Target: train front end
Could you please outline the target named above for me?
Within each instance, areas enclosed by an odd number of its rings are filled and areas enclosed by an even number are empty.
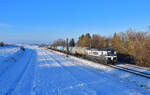
[[[117,61],[117,55],[116,51],[112,50],[107,50],[107,55],[105,57],[106,62],[109,64],[115,64]]]

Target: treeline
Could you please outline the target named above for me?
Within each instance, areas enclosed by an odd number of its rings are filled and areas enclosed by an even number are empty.
[[[147,31],[138,31],[130,29],[125,32],[115,33],[114,33],[113,37],[107,37],[95,34],[92,35],[92,36],[88,33],[84,35],[81,35],[78,40],[76,45],[78,46],[85,47],[95,48],[99,49],[104,48],[110,48],[116,50],[118,54],[119,61],[134,63],[134,64],[144,66],[149,66],[150,68],[150,33]]]
[[[150,57],[150,33],[145,31],[141,32],[132,30],[132,29],[129,30],[124,33],[123,32],[117,33],[115,33],[112,39],[111,43],[111,47],[115,49],[119,54],[129,55],[129,59],[132,60],[133,60],[134,63],[138,65],[145,66],[150,66],[150,59],[149,61]]]
[[[84,35],[82,35],[80,36],[78,42],[77,40],[77,44],[75,45],[82,47],[97,48],[97,49],[106,48],[110,48],[111,44],[111,38],[103,36],[97,35],[98,34],[93,34],[92,36],[88,33]]]
[[[74,46],[85,47],[101,49],[104,48],[106,49],[109,48],[113,49],[117,51],[119,61],[134,63],[134,64],[144,66],[149,66],[150,68],[150,33],[147,31],[138,31],[130,29],[125,32],[114,33],[113,37],[107,37],[96,34],[90,35],[89,33],[81,35],[78,40],[76,44],[74,40],[75,39],[71,39],[68,43],[69,43],[69,46]],[[58,39],[60,40],[56,40],[53,44],[55,46],[65,46],[67,45],[67,41],[66,40]]]
[[[68,46],[73,47],[75,46],[75,42],[73,38],[71,40],[65,39],[67,40],[59,39],[55,41],[54,41],[52,45],[55,46],[67,46],[68,43],[68,45]],[[69,41],[70,42],[68,42],[68,41]]]

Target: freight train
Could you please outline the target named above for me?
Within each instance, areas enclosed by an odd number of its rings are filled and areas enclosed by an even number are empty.
[[[96,49],[84,47],[68,47],[68,50],[67,47],[61,46],[48,46],[49,49],[51,49],[66,53],[73,55],[82,57],[94,60],[102,61],[100,62],[108,64],[113,64],[117,62],[117,54],[115,50],[111,49]]]

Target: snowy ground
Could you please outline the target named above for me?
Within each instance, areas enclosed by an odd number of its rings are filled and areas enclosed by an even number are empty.
[[[147,85],[147,88],[139,86],[138,84],[132,81],[128,80],[126,80],[127,78],[127,74],[121,77],[119,71],[113,69],[108,67],[104,67],[103,65],[96,65],[98,64],[93,65],[91,62],[70,57],[68,58],[63,55],[53,51],[48,51],[41,48],[26,46],[29,48],[25,50],[25,52],[21,51],[20,55],[13,55],[16,56],[20,56],[15,60],[17,61],[9,62],[4,62],[1,64],[8,64],[8,67],[4,69],[0,67],[0,71],[1,70],[4,72],[0,73],[0,95],[150,95],[150,91]],[[142,78],[139,78],[138,82],[139,80],[143,81],[144,80],[147,84],[149,83],[150,85],[150,81]],[[138,77],[135,76],[129,77],[134,79]]]
[[[18,53],[16,52],[20,50],[20,48],[19,47],[13,46],[3,46],[5,47],[0,47],[0,62],[1,62],[5,60],[9,58],[7,57],[10,57],[14,55],[16,53]]]

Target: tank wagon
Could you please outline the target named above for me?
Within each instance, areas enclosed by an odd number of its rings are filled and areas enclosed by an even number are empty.
[[[56,46],[56,49],[59,51],[63,52],[65,47],[63,46]]]
[[[76,47],[72,48],[73,49],[69,52],[72,54],[77,55],[83,56],[81,55],[86,55],[86,50],[89,48],[85,47]]]

